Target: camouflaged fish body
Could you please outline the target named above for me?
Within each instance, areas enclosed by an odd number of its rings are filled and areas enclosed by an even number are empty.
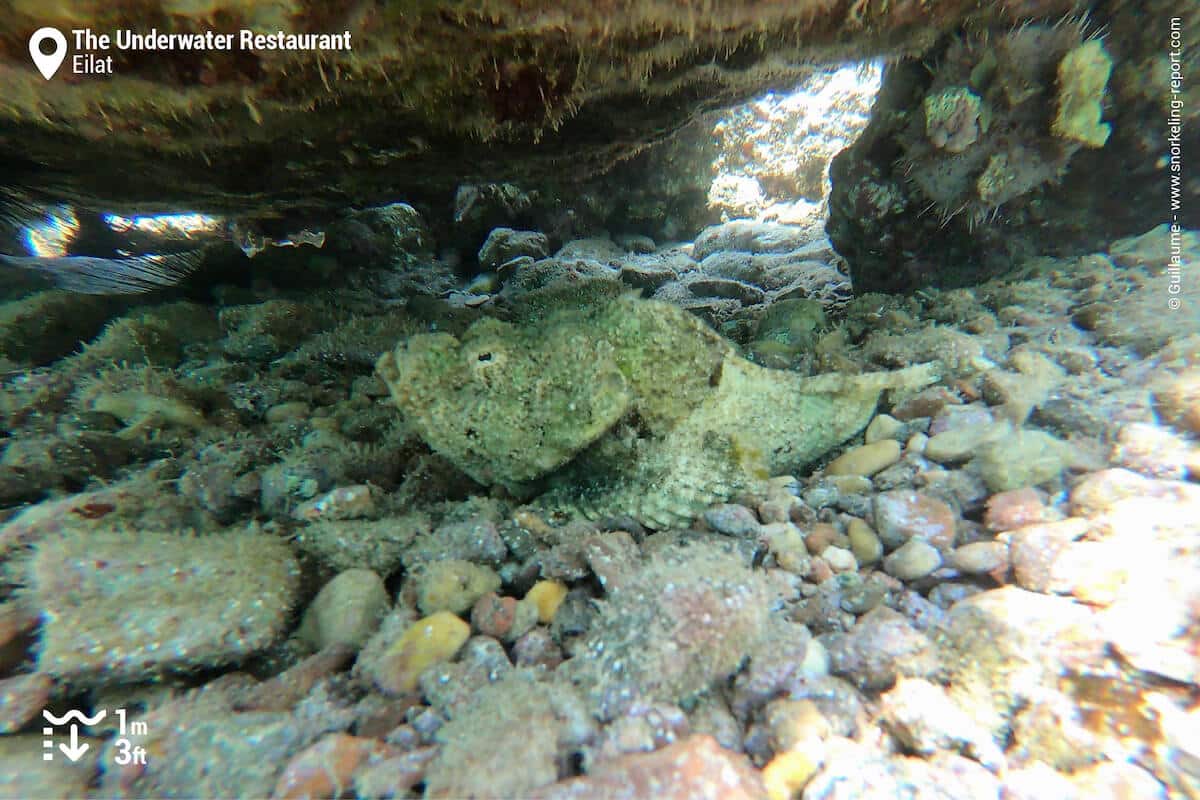
[[[435,450],[482,483],[537,497],[536,504],[550,511],[596,517],[626,513],[653,529],[687,522],[704,506],[724,500],[772,475],[793,472],[857,433],[868,423],[883,389],[927,386],[935,377],[926,365],[885,373],[805,377],[792,372],[762,368],[738,356],[732,345],[677,306],[624,296],[597,309],[563,311],[531,325],[516,326],[490,319],[475,323],[460,340],[446,334],[423,334],[409,338],[379,360],[377,369],[409,424]]]

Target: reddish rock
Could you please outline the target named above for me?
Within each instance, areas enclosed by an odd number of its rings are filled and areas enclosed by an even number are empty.
[[[0,734],[9,734],[20,730],[46,706],[54,683],[49,676],[39,673],[32,673],[0,680]]]
[[[291,759],[280,776],[273,792],[273,798],[337,798],[348,792],[353,786],[355,773],[369,761],[376,762],[398,755],[395,750],[382,742],[341,733],[328,734]]]
[[[480,633],[500,639],[504,638],[512,627],[516,616],[517,600],[511,597],[501,597],[493,591],[481,596],[475,604],[471,613],[471,624]]]
[[[891,415],[897,419],[904,421],[925,417],[935,417],[946,405],[957,404],[961,402],[957,396],[947,388],[940,386],[933,386],[922,391],[900,404],[892,410]]]
[[[805,544],[810,554],[819,555],[837,539],[839,531],[830,523],[817,523],[807,532],[804,538]]]
[[[563,651],[554,640],[547,628],[539,626],[530,631],[518,639],[513,646],[512,654],[514,663],[519,667],[536,666],[541,666],[549,670],[555,669],[564,659]]]
[[[1063,521],[1024,527],[1008,534],[1009,544],[1009,555],[1016,581],[1023,588],[1037,592],[1048,592],[1051,586],[1053,565],[1061,552],[1073,541],[1084,535],[1090,526],[1085,519],[1071,518]]]
[[[896,490],[877,495],[874,502],[875,529],[880,539],[889,550],[896,549],[915,536],[920,536],[940,551],[945,553],[953,547],[955,542],[957,517],[953,509],[944,502],[924,493],[907,490]]]
[[[1031,486],[1013,490],[1001,492],[991,496],[987,501],[984,522],[987,529],[994,532],[1007,531],[1042,522],[1047,521],[1050,510],[1046,507],[1039,492]]]
[[[346,669],[354,658],[355,650],[345,645],[332,645],[300,662],[270,679],[247,690],[235,700],[234,707],[238,710],[273,711],[286,711],[306,695],[318,681]]]
[[[557,783],[535,792],[532,796],[540,800],[640,800],[647,797],[662,800],[737,800],[768,797],[759,773],[744,756],[722,749],[710,735],[693,736],[653,752],[627,755],[598,764],[591,774]]]
[[[424,779],[427,766],[437,753],[438,748],[434,746],[426,746],[364,765],[355,773],[353,780],[355,795],[359,797],[381,797],[396,798],[405,796],[408,791]]]

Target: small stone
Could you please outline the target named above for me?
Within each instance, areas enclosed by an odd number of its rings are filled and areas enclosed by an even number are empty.
[[[822,551],[821,556],[835,573],[850,572],[857,570],[858,565],[854,555],[850,550],[834,546],[829,546]]]
[[[838,492],[834,502],[838,502],[849,496],[866,494],[872,492],[873,484],[870,478],[860,475],[835,475],[824,478]]]
[[[899,613],[885,606],[879,606],[862,616],[848,633],[829,634],[821,637],[828,652],[831,672],[843,676],[862,690],[878,690],[891,688],[898,676],[927,677],[935,673],[939,667],[938,654],[929,638],[917,630]]]
[[[957,750],[974,759],[990,770],[997,771],[1005,766],[1005,755],[992,739],[989,732],[976,723],[950,699],[942,688],[926,680],[918,678],[900,678],[894,687],[880,698],[880,713],[888,728],[906,748],[920,755],[930,757],[940,750]]]
[[[735,504],[722,504],[711,507],[704,512],[704,521],[716,532],[731,536],[743,537],[756,535],[759,531],[760,523],[753,511],[743,505]]]
[[[516,613],[517,601],[514,597],[502,597],[493,592],[488,592],[475,603],[471,615],[471,624],[479,633],[499,639],[503,639],[512,628]]]
[[[768,523],[762,527],[762,535],[780,567],[801,577],[807,576],[811,569],[811,561],[804,537],[797,526],[789,522]]]
[[[904,424],[896,418],[886,414],[879,414],[873,418],[865,430],[864,441],[868,444],[887,439],[896,439],[904,429]]]
[[[798,794],[817,772],[821,764],[820,760],[807,751],[793,750],[778,754],[762,770],[762,779],[766,786],[768,797],[772,800],[790,800]]]
[[[301,624],[301,636],[309,641],[318,650],[337,644],[360,648],[376,629],[389,606],[389,595],[382,580],[374,571],[363,569],[351,569],[340,573],[322,588],[306,611]]]
[[[336,488],[325,494],[303,503],[296,507],[293,512],[294,518],[304,521],[357,519],[374,515],[375,507],[370,488],[364,484]]]
[[[961,401],[947,388],[940,386],[934,386],[925,389],[905,401],[892,410],[892,414],[896,419],[904,421],[925,417],[934,417],[948,405],[956,405]]]
[[[1200,463],[1200,451],[1171,431],[1158,426],[1144,423],[1130,423],[1121,428],[1113,445],[1110,460],[1116,465],[1130,469],[1152,478],[1183,480],[1188,475],[1190,467]]]
[[[926,449],[929,441],[929,437],[923,433],[918,432],[912,434],[907,440],[904,447],[906,453],[912,455],[924,455]]]
[[[536,605],[538,621],[543,624],[551,624],[568,591],[567,585],[561,581],[551,580],[543,580],[536,583],[527,593],[525,599]]]
[[[1124,469],[1107,469],[1089,474],[1073,487],[1070,496],[1070,506],[1072,513],[1081,516],[1097,516],[1107,511],[1125,499],[1154,495],[1154,482],[1140,474]]]
[[[396,798],[405,797],[411,788],[424,780],[427,765],[431,762],[438,752],[438,748],[434,746],[417,748],[388,757],[377,758],[369,758],[367,763],[361,765],[353,775],[354,797],[379,797]]]
[[[987,424],[956,427],[932,435],[925,445],[924,454],[930,460],[944,464],[964,463],[974,456],[980,446],[1011,433],[1011,426],[1005,423],[993,423],[989,421]]]
[[[393,748],[377,740],[337,733],[327,735],[291,759],[285,767],[275,787],[272,797],[281,800],[285,798],[311,798],[340,797],[351,789],[355,772],[370,758],[380,759],[395,754]]]
[[[417,604],[423,615],[441,611],[448,611],[454,614],[465,613],[484,594],[498,590],[501,585],[501,578],[489,567],[462,560],[452,559],[431,564],[415,577],[416,583]]]
[[[1162,421],[1178,429],[1189,431],[1194,434],[1200,434],[1200,369],[1191,369],[1156,382],[1152,388],[1155,408]]]
[[[985,526],[989,531],[998,532],[1011,530],[1049,520],[1049,513],[1038,491],[1030,487],[1024,487],[995,494],[988,499],[983,521]]]
[[[883,555],[883,544],[868,523],[858,518],[852,518],[847,524],[846,530],[850,545],[851,551],[860,565],[867,566],[877,563]]]
[[[926,577],[942,565],[942,560],[938,550],[921,538],[912,538],[884,559],[883,566],[885,572],[901,580],[910,581]]]
[[[396,642],[389,647],[373,670],[376,682],[383,691],[393,694],[403,694],[416,688],[421,673],[434,664],[452,659],[470,636],[470,625],[448,611],[439,611],[412,624]]]
[[[814,555],[819,555],[838,538],[838,531],[831,523],[820,522],[813,525],[804,538],[808,551]]]
[[[234,706],[237,711],[264,711],[287,712],[304,699],[318,682],[344,670],[355,659],[356,649],[340,644],[334,644],[304,659],[280,673],[260,683],[237,692]]]
[[[953,510],[943,501],[924,493],[907,490],[896,490],[877,495],[874,500],[875,530],[887,549],[896,549],[913,536],[920,536],[939,550],[947,551],[954,546],[956,533],[956,516]]]
[[[698,734],[650,752],[624,755],[599,763],[586,775],[562,781],[535,791],[529,796],[534,800],[577,800],[594,797],[609,800],[641,800],[649,796],[662,800],[686,800],[705,798],[728,800],[758,800],[767,796],[763,780],[745,756],[722,749],[710,735]]]
[[[484,270],[494,270],[515,258],[525,256],[537,259],[549,256],[549,243],[545,234],[534,231],[522,231],[500,226],[492,230],[478,252],[479,265]]]
[[[0,681],[0,734],[11,734],[21,729],[47,705],[54,683],[48,675],[37,673],[9,677]]]
[[[306,419],[310,416],[311,408],[307,403],[300,401],[292,401],[277,404],[268,408],[264,414],[264,421],[270,424],[295,423]]]
[[[1029,486],[1034,486],[1056,479],[1060,476],[1064,466],[1065,443],[1047,433],[1034,430],[1018,430],[1014,435],[1001,438],[984,445],[973,462],[990,491],[997,492]]]
[[[1070,518],[1066,520],[1024,527],[1008,534],[1009,554],[1017,584],[1026,589],[1036,592],[1048,592],[1051,585],[1053,565],[1058,556],[1068,544],[1084,535],[1090,529],[1087,520],[1079,518]]]
[[[825,470],[826,475],[859,475],[866,476],[873,475],[899,461],[901,454],[901,444],[893,439],[885,439],[857,447],[843,454],[828,464]]]
[[[513,661],[517,667],[542,667],[549,671],[554,669],[564,661],[564,653],[546,628],[536,627],[517,639],[512,648]]]
[[[1002,574],[1008,570],[1008,546],[1002,542],[974,542],[957,548],[951,553],[948,561],[949,565],[962,572],[970,574]]]

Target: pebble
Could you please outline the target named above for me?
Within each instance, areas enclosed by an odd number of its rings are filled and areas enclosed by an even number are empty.
[[[383,691],[393,694],[403,694],[416,688],[421,673],[434,664],[453,658],[470,636],[470,625],[448,611],[439,611],[412,624],[398,640],[387,649],[373,669],[374,680]]]
[[[318,650],[333,645],[344,645],[354,648],[361,647],[375,630],[390,605],[389,594],[382,580],[375,572],[365,569],[351,569],[340,573],[322,588],[304,614],[300,629],[302,638],[306,639]]]
[[[759,520],[751,509],[739,504],[721,504],[712,507],[704,512],[705,522],[716,532],[731,536],[743,537],[756,535],[760,527]]]
[[[354,736],[343,733],[330,733],[292,758],[285,767],[276,784],[272,797],[281,800],[285,798],[315,798],[340,797],[352,788],[354,774],[369,758],[378,760],[396,754],[391,746],[377,740]]]
[[[652,752],[623,755],[595,765],[587,775],[568,779],[531,792],[531,800],[581,800],[585,798],[604,798],[608,800],[640,800],[651,796],[659,800],[689,800],[707,798],[713,800],[759,800],[767,795],[762,778],[745,756],[721,748],[713,737],[706,734],[696,734]]]
[[[289,423],[302,421],[310,415],[311,409],[307,403],[300,401],[292,401],[277,404],[270,407],[264,412],[264,420],[269,424]]]
[[[900,404],[893,411],[893,415],[900,420],[909,420],[926,417],[934,417],[948,405],[956,405],[961,401],[947,388],[940,386],[934,386],[923,390]]]
[[[831,672],[844,677],[861,690],[881,690],[891,688],[898,676],[927,677],[939,670],[939,660],[937,652],[929,638],[914,628],[904,616],[888,607],[879,606],[860,617],[852,629],[846,633],[827,634],[821,637],[829,654]]]
[[[994,532],[1006,531],[1050,520],[1050,511],[1044,504],[1041,493],[1030,487],[1017,489],[998,493],[991,496],[987,501],[983,521],[987,530]]]
[[[1020,586],[1031,591],[1046,592],[1050,590],[1054,562],[1068,544],[1084,535],[1090,527],[1086,519],[1069,518],[1065,520],[1023,527],[1008,534],[1009,554],[1016,582]]]
[[[857,475],[866,476],[873,475],[899,461],[901,454],[901,444],[893,439],[884,439],[857,447],[843,454],[828,464],[825,470],[826,475]]]
[[[1003,542],[976,542],[964,545],[953,550],[948,560],[949,565],[962,572],[970,574],[1002,574],[1007,571],[1009,562],[1007,545]]]
[[[879,414],[872,419],[865,431],[864,440],[867,445],[878,441],[888,439],[896,439],[904,429],[904,423],[887,414]]]
[[[493,592],[489,592],[478,599],[471,612],[471,625],[479,633],[499,639],[503,639],[512,629],[516,614],[517,602],[516,598],[510,597],[502,597]]]
[[[920,536],[939,550],[948,550],[954,546],[956,531],[956,514],[945,502],[925,493],[908,490],[894,490],[877,495],[874,500],[875,531],[887,549],[896,549],[913,536]]]
[[[901,677],[893,688],[880,698],[880,712],[886,726],[908,750],[928,758],[940,750],[960,751],[995,773],[1005,766],[1005,756],[988,732],[975,722],[948,697],[944,689],[924,679]]]
[[[819,555],[837,539],[839,534],[835,526],[825,522],[818,522],[804,536],[805,543],[809,552],[814,555]]]
[[[1156,382],[1152,389],[1155,408],[1161,420],[1181,430],[1189,431],[1194,434],[1200,434],[1200,369],[1190,369]]]
[[[857,570],[858,564],[853,553],[849,550],[844,548],[830,545],[821,552],[821,556],[835,573],[852,572]]]
[[[1149,477],[1182,480],[1193,470],[1200,471],[1200,450],[1169,430],[1156,425],[1144,423],[1132,423],[1123,426],[1118,433],[1109,457],[1113,464],[1133,470]]]
[[[971,459],[982,445],[1006,435],[1011,432],[1011,426],[1005,423],[993,423],[989,419],[986,424],[954,427],[932,435],[925,444],[924,451],[925,457],[938,463],[949,464],[963,463]]]
[[[354,485],[333,489],[325,494],[302,503],[293,510],[293,517],[302,521],[336,520],[356,519],[375,515],[375,504],[369,487],[365,485]]]
[[[869,524],[856,516],[848,521],[846,529],[851,551],[860,565],[867,566],[877,563],[883,555],[883,546],[881,541]]]
[[[565,583],[555,580],[543,580],[536,583],[526,594],[525,600],[533,603],[536,607],[538,621],[543,624],[550,624],[553,620],[568,592],[568,588]]]
[[[807,576],[811,569],[811,560],[804,537],[797,526],[789,522],[780,522],[763,525],[762,535],[780,567],[801,577]]]
[[[451,559],[430,564],[419,574],[415,576],[417,604],[423,615],[445,610],[455,614],[465,613],[484,594],[498,590],[501,585],[501,578],[489,567],[458,559]]]
[[[519,667],[542,667],[548,670],[552,670],[562,663],[565,657],[563,652],[546,628],[535,627],[517,640],[514,644],[512,650],[513,662]]]
[[[765,765],[762,772],[762,779],[766,786],[767,794],[770,800],[790,800],[797,795],[817,772],[822,763],[820,757],[809,750],[817,750],[821,748],[806,748],[802,750],[791,750],[778,754]]]
[[[937,549],[921,538],[911,538],[907,542],[885,558],[882,565],[886,573],[901,580],[910,581],[926,577],[942,566],[942,559]]]
[[[1059,478],[1064,467],[1065,443],[1051,435],[1038,430],[1018,430],[1013,435],[1000,438],[983,445],[973,462],[990,491],[999,492],[1029,486],[1035,486]]]

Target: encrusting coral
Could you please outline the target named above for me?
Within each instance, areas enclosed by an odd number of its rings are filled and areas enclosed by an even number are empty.
[[[732,345],[677,306],[626,296],[588,309],[565,310],[521,327],[488,318],[475,324],[460,339],[445,333],[414,335],[380,358],[377,369],[411,428],[436,451],[479,482],[526,496],[541,494],[538,504],[551,511],[595,517],[625,513],[656,529],[690,519],[702,507],[756,485],[768,476],[795,470],[854,435],[866,425],[883,390],[919,388],[936,379],[927,364],[882,374],[809,376],[763,368],[737,355]]]

